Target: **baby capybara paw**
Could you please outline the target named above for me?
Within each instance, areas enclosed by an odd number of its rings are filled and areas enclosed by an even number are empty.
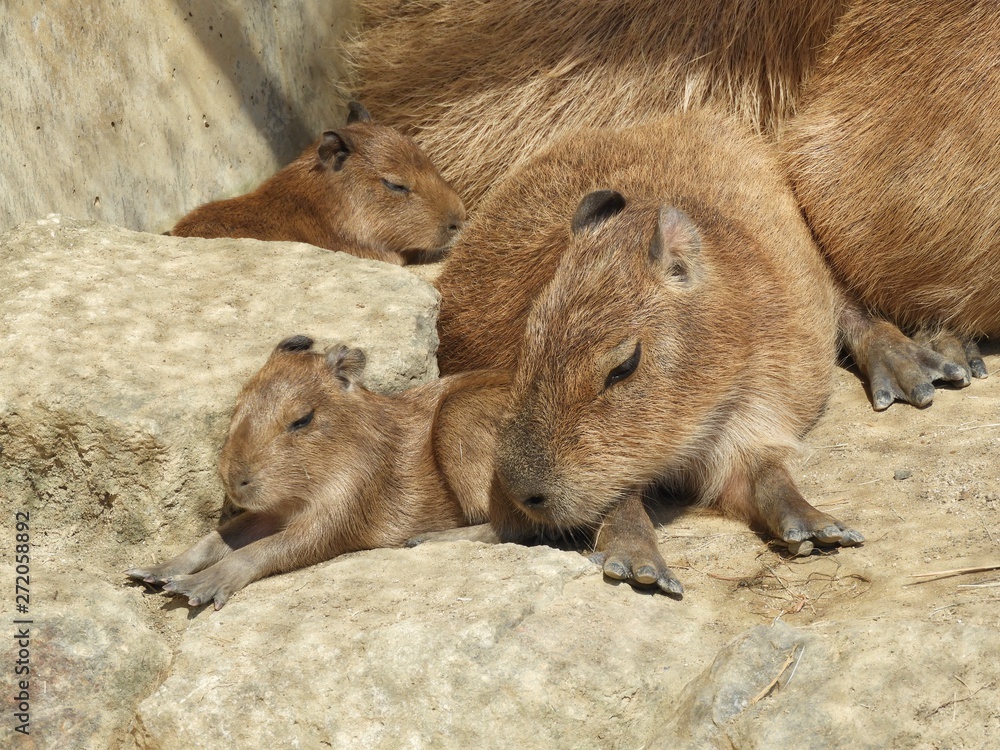
[[[146,567],[139,567],[126,570],[125,574],[132,579],[150,584],[159,585],[163,584],[172,576],[187,572],[188,571],[176,570],[169,562],[163,564]]]
[[[187,597],[189,606],[196,607],[213,602],[216,610],[221,609],[235,589],[211,571],[205,571],[192,575],[176,575],[166,581],[163,590],[167,592]]]

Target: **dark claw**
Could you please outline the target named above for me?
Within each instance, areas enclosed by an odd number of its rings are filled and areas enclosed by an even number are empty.
[[[801,528],[792,527],[785,530],[782,537],[784,542],[791,543],[798,543],[807,540],[811,535],[809,531]]]
[[[859,532],[852,529],[846,529],[844,532],[840,540],[840,546],[857,546],[863,544],[865,540],[864,536]]]
[[[639,584],[648,585],[658,582],[660,576],[656,568],[651,565],[643,565],[634,571],[633,577]]]
[[[920,383],[911,390],[909,400],[914,406],[923,407],[928,406],[934,399],[935,389],[932,383]],[[960,377],[964,378],[964,372]]]
[[[944,380],[950,381],[962,387],[967,386],[970,382],[969,372],[960,364],[952,362],[947,362],[943,368],[942,372]]]
[[[970,360],[969,364],[972,375],[976,378],[982,379],[988,377],[988,372],[984,360],[980,358]]]
[[[139,568],[134,568],[125,571],[125,574],[132,579],[153,585],[158,585],[163,583],[165,579],[160,575],[151,572],[145,569]]]
[[[624,580],[628,578],[628,571],[622,563],[618,561],[612,561],[604,563],[603,567],[603,572],[610,577],[619,580]]]
[[[815,540],[823,544],[839,544],[844,535],[844,530],[836,525],[831,525],[814,533]]]
[[[835,545],[843,547],[857,546],[863,544],[865,538],[860,532],[837,525],[829,525],[819,530],[813,531],[804,531],[797,529],[786,530],[782,541],[786,544],[790,554],[794,556],[804,556],[810,554],[816,544],[827,545]]]
[[[679,597],[683,595],[684,589],[681,583],[678,579],[666,576],[662,576],[657,579],[657,586],[665,593],[675,597]]]
[[[884,389],[880,389],[873,394],[873,406],[875,410],[880,411],[887,409],[895,400],[895,396],[891,391]]]

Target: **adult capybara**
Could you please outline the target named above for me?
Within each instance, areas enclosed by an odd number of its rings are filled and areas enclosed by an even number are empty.
[[[501,0],[486,3],[463,0],[429,0],[417,3],[394,0],[361,0],[361,35],[351,50],[359,93],[378,118],[415,137],[471,207],[514,165],[562,135],[581,127],[618,127],[647,122],[677,110],[712,103],[740,116],[755,130],[771,133],[794,108],[799,89],[847,0],[763,0],[757,3],[740,0]]]
[[[220,471],[227,498],[240,512],[180,555],[164,563],[126,571],[131,578],[162,585],[166,591],[187,596],[192,607],[212,601],[219,610],[232,593],[265,576],[301,568],[351,551],[400,545],[417,533],[485,522],[497,422],[507,391],[507,374],[482,372],[441,379],[390,398],[368,391],[358,383],[366,360],[361,350],[338,346],[323,354],[312,350],[313,341],[301,335],[280,342],[262,369],[247,382],[239,396],[221,456]]]
[[[965,368],[965,376],[986,377],[985,366],[969,336],[1000,335],[1000,23],[994,4],[951,0],[902,0],[891,3],[858,3],[842,18],[803,97],[803,106],[781,142],[794,189],[814,233],[836,275],[865,306],[884,315]],[[885,390],[884,405],[900,394]]]
[[[638,555],[616,543],[597,545],[609,551],[608,574],[653,581],[672,593],[681,588],[659,556],[640,498],[646,487],[664,484],[686,489],[699,500],[765,530],[800,551],[812,542],[857,544],[862,536],[810,506],[798,492],[786,466],[800,438],[824,409],[835,361],[838,295],[770,148],[729,118],[709,112],[692,112],[620,131],[582,130],[529,161],[489,194],[448,261],[438,283],[442,296],[439,361],[446,372],[485,367],[513,368],[511,423],[500,431],[491,522],[503,540],[550,528],[625,528],[628,539],[647,537]]]
[[[326,132],[297,159],[247,195],[203,205],[182,218],[169,233],[174,236],[217,238],[227,237],[306,242],[324,248],[401,265],[405,260],[431,260],[444,253],[466,220],[463,202],[413,140],[388,127],[374,124],[364,106],[352,101],[346,126]]]

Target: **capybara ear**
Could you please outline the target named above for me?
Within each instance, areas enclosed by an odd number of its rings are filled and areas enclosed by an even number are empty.
[[[330,166],[335,170],[341,169],[344,163],[353,150],[350,140],[337,131],[325,131],[317,150],[318,157],[323,164]]]
[[[360,377],[366,365],[367,358],[364,352],[360,349],[348,347],[344,345],[338,345],[328,350],[326,360],[333,373],[343,384],[345,388],[360,382]]]
[[[312,346],[314,342],[311,338],[305,335],[295,335],[281,341],[277,346],[275,351],[290,352],[297,352],[308,351]]]
[[[691,285],[696,280],[701,246],[701,239],[697,228],[687,214],[672,206],[662,206],[659,210],[656,229],[650,242],[649,251],[650,260],[655,264],[660,265],[670,276],[686,285]]]
[[[366,108],[360,102],[352,100],[348,104],[349,112],[346,123],[351,124],[355,122],[371,122],[372,119],[370,114]]]
[[[589,193],[582,199],[573,217],[571,228],[574,234],[595,229],[612,217],[624,210],[626,203],[625,199],[620,193],[610,190],[600,190]]]

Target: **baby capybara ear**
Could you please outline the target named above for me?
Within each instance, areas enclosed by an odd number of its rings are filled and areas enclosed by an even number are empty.
[[[367,109],[360,102],[352,100],[348,104],[349,112],[346,123],[349,125],[355,122],[371,122],[372,120],[371,116]]]
[[[276,347],[275,352],[301,352],[310,350],[314,343],[313,339],[305,335],[296,335],[282,340]]]
[[[620,193],[610,190],[599,190],[590,193],[582,199],[573,217],[571,227],[573,234],[577,234],[584,231],[591,231],[597,228],[610,218],[624,210],[626,203],[625,199]]]
[[[360,349],[348,347],[344,345],[338,345],[328,350],[326,357],[327,364],[336,376],[343,384],[345,388],[355,385],[360,384],[360,377],[365,367],[367,359],[365,353]]]
[[[348,138],[343,134],[331,130],[323,133],[317,152],[320,161],[323,165],[331,167],[335,170],[341,169],[353,150],[353,146]]]

